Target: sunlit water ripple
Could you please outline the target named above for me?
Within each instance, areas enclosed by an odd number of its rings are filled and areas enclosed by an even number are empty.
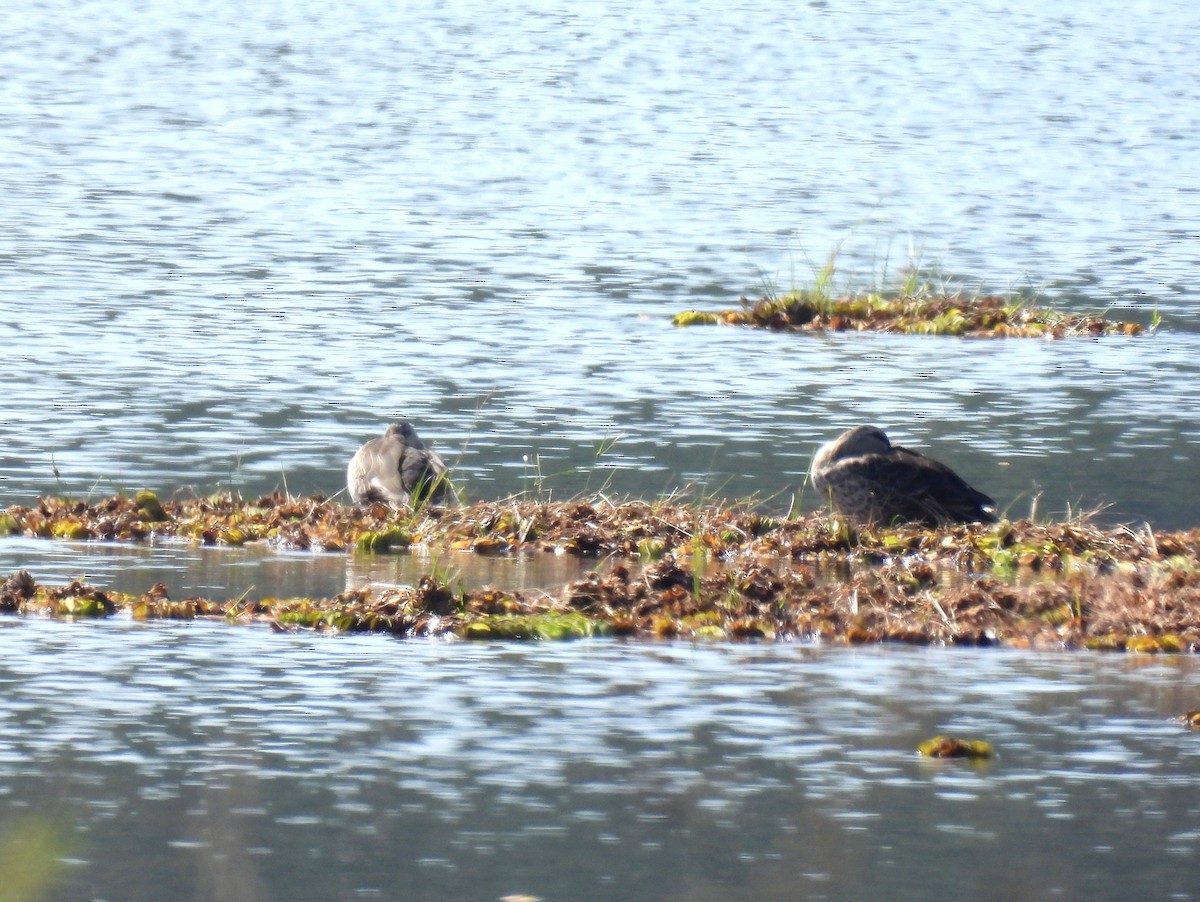
[[[1200,797],[1190,776],[1200,760],[1190,733],[1168,720],[1199,688],[1191,659],[1144,663],[1115,656],[884,650],[847,651],[788,646],[627,645],[604,641],[542,646],[288,637],[207,624],[149,626],[125,622],[88,626],[27,621],[0,627],[5,703],[0,710],[0,778],[11,803],[79,819],[80,856],[103,882],[109,858],[148,863],[124,898],[189,892],[194,866],[254,879],[238,898],[257,898],[252,887],[304,886],[299,898],[331,898],[387,888],[394,879],[435,868],[415,883],[412,898],[493,898],[516,888],[548,897],[662,899],[691,886],[697,897],[761,898],[784,879],[835,896],[914,898],[997,883],[1021,898],[1060,891],[1086,898],[1116,898],[1148,882],[1187,899],[1198,889],[1186,862],[1200,842]],[[988,738],[1000,754],[984,767],[921,761],[912,750],[935,732]],[[946,844],[934,874],[915,866],[931,849]],[[1039,871],[1037,848],[1054,848],[1058,871]],[[284,874],[303,848],[307,885]],[[232,858],[217,829],[250,846]]]
[[[62,1],[27,9],[4,57],[12,121],[0,167],[8,214],[2,330],[10,355],[0,498],[11,503],[48,491],[95,492],[146,485],[159,489],[336,492],[350,451],[396,414],[411,415],[455,462],[474,497],[496,497],[545,483],[563,496],[597,487],[641,496],[701,483],[709,493],[765,498],[799,491],[813,446],[851,423],[872,421],[947,458],[1012,511],[1064,513],[1110,503],[1110,519],[1195,525],[1197,328],[1198,186],[1191,162],[1200,114],[1187,23],[1200,24],[1188,3],[1128,10],[1103,4],[1058,15],[1035,4],[910,6],[740,3],[735,6],[589,11],[567,7],[485,16],[470,1],[405,12],[364,1],[336,14],[311,3],[230,16],[205,4],[152,12],[118,5],[99,18]],[[1171,330],[1149,340],[992,343],[844,336],[828,339],[669,328],[670,312],[728,304],[769,284],[805,284],[835,246],[843,285],[859,289],[901,269],[911,252],[960,279],[964,292],[1046,286],[1050,302],[1140,318],[1158,308]]]
[[[872,3],[500,6],[463,0],[440,4],[94,4],[46,0],[10,14],[0,57],[6,126],[1,132],[0,334],[6,353],[0,505],[60,492],[94,497],[117,490],[337,493],[352,450],[403,414],[453,462],[470,497],[676,492],[817,505],[802,479],[815,445],[851,424],[870,421],[950,462],[1008,512],[1059,515],[1108,503],[1108,521],[1148,521],[1160,529],[1196,526],[1198,457],[1200,124],[1196,4]],[[1167,717],[1197,706],[1194,663],[1096,657],[590,643],[523,647],[300,637],[206,624],[65,623],[0,621],[0,826],[32,836],[31,818],[67,830],[66,878],[48,898],[348,898],[477,899],[527,891],[548,899],[1003,898],[1196,898],[1196,743]],[[1056,342],[986,342],[851,335],[823,338],[669,326],[670,313],[809,282],[836,248],[838,287],[854,291],[897,275],[912,257],[965,292],[1033,289],[1065,309],[1166,322],[1155,337]],[[179,593],[322,595],[371,581],[408,582],[434,563],[421,555],[381,561],[170,546],[103,548],[2,539],[1,572],[28,565],[45,582],[80,576],[135,592],[161,579]],[[911,750],[936,730],[981,735],[1001,750],[990,768],[926,767]],[[570,567],[480,561],[463,579],[534,588],[571,579]]]

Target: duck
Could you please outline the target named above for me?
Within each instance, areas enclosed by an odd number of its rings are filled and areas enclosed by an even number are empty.
[[[402,420],[389,425],[382,436],[369,440],[356,451],[347,467],[347,485],[351,500],[356,504],[383,502],[395,507],[427,504],[452,505],[458,500],[448,476],[448,467],[436,452],[426,446],[408,421]]]
[[[890,526],[909,523],[932,527],[961,523],[997,523],[994,500],[971,486],[946,465],[919,452],[893,444],[882,429],[862,424],[846,431],[817,450],[810,469],[811,482],[838,513],[857,524]]]

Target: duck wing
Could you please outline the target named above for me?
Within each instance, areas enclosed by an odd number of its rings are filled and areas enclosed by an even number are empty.
[[[435,452],[426,448],[418,439],[419,447],[412,445],[406,445],[399,460],[397,470],[400,481],[407,495],[415,499],[440,504],[448,504],[454,493],[447,475],[448,469],[441,457]]]
[[[919,452],[900,446],[893,446],[892,460],[893,476],[918,509],[924,512],[924,517],[913,518],[940,522],[997,522],[992,510],[996,505],[992,498],[972,487],[948,466]]]
[[[947,466],[918,452],[894,445],[891,453],[862,455],[839,462],[834,468],[861,481],[870,488],[876,518],[882,523],[911,522],[932,526],[960,522],[995,522],[995,517],[988,508],[994,507],[994,500],[970,486]]]
[[[347,469],[348,488],[353,501],[382,501],[399,504],[408,502],[409,493],[400,468],[408,447],[397,435],[388,434],[367,442],[356,452]]]

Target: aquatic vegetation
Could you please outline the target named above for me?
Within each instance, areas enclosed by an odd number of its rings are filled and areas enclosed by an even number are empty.
[[[65,586],[51,587],[38,585],[27,571],[17,571],[8,578],[0,589],[0,611],[16,613],[27,613],[36,612],[62,618],[89,618],[109,616],[118,608],[118,601],[100,589],[75,579]]]
[[[51,533],[55,538],[69,540],[84,540],[92,538],[92,533],[81,521],[69,518],[64,518],[55,521],[51,527]]]
[[[345,506],[319,497],[295,499],[277,493],[248,501],[226,494],[164,502],[161,521],[146,525],[135,501],[121,496],[89,502],[44,497],[31,507],[15,505],[0,513],[15,534],[50,539],[141,542],[162,539],[186,540],[206,545],[245,545],[260,543],[291,551],[343,552],[349,549],[376,553],[422,545],[486,554],[542,552],[652,560],[679,553],[709,560],[776,558],[828,565],[848,561],[875,565],[897,558],[928,560],[969,572],[1030,573],[1108,572],[1124,565],[1153,561],[1185,582],[1200,570],[1200,532],[1153,534],[1150,530],[1100,529],[1084,521],[1045,524],[1028,521],[950,525],[934,529],[911,523],[890,528],[855,528],[840,519],[821,516],[773,517],[739,503],[594,499],[544,503],[518,498],[449,509],[430,508],[419,514],[394,511],[387,505]]]
[[[155,493],[148,490],[141,490],[134,495],[134,502],[144,521],[151,523],[165,521],[168,517]]]
[[[657,560],[661,558],[665,552],[666,546],[664,542],[660,539],[652,537],[648,537],[643,539],[639,542],[637,547],[639,557],[648,560]]]
[[[715,325],[723,322],[722,316],[718,313],[689,310],[675,315],[672,319],[673,325],[680,326],[703,325]]]
[[[37,585],[31,574],[25,570],[19,570],[10,575],[0,587],[0,611],[7,613],[17,613],[21,611],[22,607],[37,592]]]
[[[606,635],[667,639],[831,642],[853,644],[886,642],[1036,648],[1086,648],[1137,653],[1195,653],[1200,647],[1200,569],[1182,569],[1155,559],[1127,560],[1117,569],[1011,580],[967,572],[912,554],[854,568],[831,579],[821,564],[780,557],[736,556],[718,565],[686,545],[655,560],[617,559],[554,591],[510,592],[491,587],[465,588],[442,567],[413,586],[354,590],[325,599],[169,599],[166,587],[159,584],[141,596],[123,596],[75,581],[64,587],[44,587],[22,570],[0,585],[0,611],[61,617],[106,616],[124,609],[137,619],[210,617],[235,622],[266,621],[279,630],[307,629],[340,632],[383,632],[400,636],[455,636],[464,638],[559,639]],[[944,532],[941,538],[969,542],[973,532],[961,527],[959,536]]]
[[[171,537],[207,545],[264,544],[287,550],[386,552],[424,545],[491,555],[544,551],[590,557],[613,557],[653,561],[675,553],[709,561],[772,558],[827,565],[848,562],[879,564],[898,558],[935,562],[967,572],[1005,575],[1099,573],[1149,561],[1184,582],[1200,571],[1200,531],[1169,533],[1096,528],[1085,521],[1045,524],[1023,521],[926,527],[912,524],[884,528],[852,526],[841,519],[819,515],[776,517],[742,503],[584,499],[544,504],[519,497],[456,508],[429,507],[420,513],[393,510],[388,505],[345,506],[321,498],[292,498],[277,493],[246,501],[228,494],[163,502],[161,519],[147,524],[135,499],[117,496],[92,502],[42,497],[33,507],[13,506],[0,513],[13,533],[30,537],[139,542]]]
[[[162,519],[146,523],[144,500],[117,496],[90,503],[52,497],[4,512],[20,535],[133,542],[169,537],[210,545],[265,544],[284,549],[379,553],[417,546],[485,554],[565,553],[601,560],[593,572],[566,586],[528,596],[487,587],[471,588],[438,563],[413,588],[345,592],[331,599],[171,599],[162,584],[139,596],[125,597],[76,582],[66,587],[40,587],[28,573],[15,573],[0,586],[0,611],[61,617],[104,617],[121,610],[138,619],[211,617],[239,623],[266,620],[275,628],[382,632],[405,636],[562,638],[606,634],[652,638],[947,644],[1098,649],[1136,653],[1189,653],[1200,647],[1200,531],[1155,534],[1151,530],[1101,529],[1083,520],[1050,524],[1003,520],[994,524],[852,528],[844,521],[820,516],[776,517],[739,503],[594,499],[542,504],[521,497],[463,507],[398,511],[385,504],[346,507],[319,497],[299,499],[277,494],[249,500],[223,495],[160,502]]]
[[[918,744],[918,750],[921,755],[934,758],[958,758],[981,759],[991,758],[994,754],[994,747],[989,743],[982,740],[964,740],[939,735]]]
[[[1109,320],[1100,315],[1073,315],[1032,306],[1020,298],[1007,298],[993,295],[968,299],[955,294],[941,295],[878,292],[832,297],[822,291],[806,289],[754,300],[742,297],[740,308],[708,312],[691,310],[674,315],[672,324],[682,326],[722,324],[814,333],[841,332],[879,332],[983,338],[1027,337],[1059,339],[1078,336],[1139,335],[1147,329],[1138,323]]]
[[[386,552],[399,547],[410,547],[413,543],[413,536],[411,532],[399,527],[392,527],[379,530],[365,530],[357,534],[354,544],[357,551],[372,553],[379,553]]]
[[[456,630],[456,634],[464,638],[475,639],[556,640],[574,639],[609,634],[612,630],[603,622],[590,619],[576,612],[547,612],[540,614],[499,614],[483,615],[469,620]]]

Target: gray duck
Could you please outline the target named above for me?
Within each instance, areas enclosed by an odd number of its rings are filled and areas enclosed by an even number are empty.
[[[448,477],[448,468],[440,456],[424,444],[410,424],[403,420],[389,425],[382,436],[368,441],[355,453],[347,468],[347,484],[353,503],[382,502],[395,506],[425,503],[452,505],[458,501]]]

